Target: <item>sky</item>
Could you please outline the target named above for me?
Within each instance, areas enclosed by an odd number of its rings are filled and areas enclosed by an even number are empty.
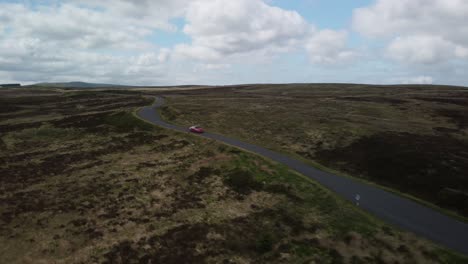
[[[212,0],[26,0],[22,1],[0,0],[0,83],[22,83],[83,81],[87,82],[138,85],[168,85],[201,84],[222,85],[246,83],[320,83],[429,84],[468,85],[468,0]]]

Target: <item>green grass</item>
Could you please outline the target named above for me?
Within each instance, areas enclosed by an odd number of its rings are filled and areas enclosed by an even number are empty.
[[[155,129],[155,127],[135,117],[132,113],[126,112],[119,112],[113,114],[106,117],[104,121],[105,123],[113,126],[119,130],[124,131],[131,131],[136,128],[139,129],[146,131],[151,131]]]
[[[291,171],[288,167],[279,164],[270,168],[274,173],[271,174],[259,168],[255,161],[260,158],[254,158],[255,154],[244,153],[240,153],[234,164],[233,170],[241,175],[254,175],[256,182],[252,182],[248,176],[246,181],[242,178],[241,182],[251,188],[257,188],[258,184],[263,184],[262,189],[285,194],[296,196],[302,199],[304,203],[302,207],[295,208],[297,214],[305,214],[311,208],[315,208],[319,210],[330,217],[329,227],[334,233],[338,235],[350,230],[358,230],[359,233],[369,235],[376,231],[376,226],[382,224],[368,214],[362,211],[358,208],[351,209],[354,205],[345,200],[338,198],[331,192],[304,175]],[[267,161],[263,157],[259,159]]]
[[[19,138],[24,139],[36,138],[40,140],[50,140],[54,139],[58,140],[69,137],[74,136],[75,136],[76,131],[73,129],[65,129],[53,127],[53,126],[49,124],[45,124],[40,127],[26,130],[23,130],[18,136]]]
[[[52,124],[45,123],[39,127],[26,129],[13,133],[9,133],[1,138],[5,145],[10,149],[15,148],[16,145],[23,144],[31,144],[32,142],[36,142],[39,144],[48,144],[68,140],[73,139],[79,137],[82,133],[81,131],[76,129],[70,128],[58,128],[53,126]]]

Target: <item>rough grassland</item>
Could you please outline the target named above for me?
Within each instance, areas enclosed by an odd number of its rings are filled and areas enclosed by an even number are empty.
[[[298,157],[326,169],[361,178],[392,188],[397,191],[408,194],[463,216],[468,216],[468,132],[468,89],[461,87],[429,86],[380,86],[325,84],[310,85],[262,85],[238,86],[171,94],[168,98],[168,104],[163,113],[168,121],[184,125],[196,123],[204,126],[207,130],[238,138]]]
[[[410,234],[398,231],[372,218],[314,183],[284,168],[256,156],[210,141],[153,127],[136,119],[131,113],[135,107],[146,105],[152,102],[136,93],[115,93],[102,91],[82,93],[54,93],[42,96],[37,92],[1,95],[0,148],[0,263],[466,263],[468,259],[439,248]]]

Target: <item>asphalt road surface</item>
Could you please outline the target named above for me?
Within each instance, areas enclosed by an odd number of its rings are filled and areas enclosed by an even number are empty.
[[[377,187],[366,184],[351,178],[339,176],[318,170],[303,162],[279,153],[251,144],[212,133],[206,132],[200,135],[202,137],[213,139],[253,152],[285,165],[298,172],[313,179],[342,197],[352,202],[358,206],[383,220],[396,226],[415,233],[439,244],[468,255],[468,224],[442,214],[432,209],[410,200],[391,193]],[[151,106],[145,107],[141,109],[137,113],[139,117],[159,126],[183,132],[188,132],[188,128],[167,123],[163,121],[157,109],[164,103],[163,98],[156,98],[155,103]]]

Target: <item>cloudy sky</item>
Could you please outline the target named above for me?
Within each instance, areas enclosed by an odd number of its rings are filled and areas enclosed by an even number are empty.
[[[18,82],[22,83],[76,81],[145,85],[207,84],[314,82],[395,83],[424,83],[468,85],[468,0],[229,0],[54,0],[20,1],[0,0],[0,82]]]

